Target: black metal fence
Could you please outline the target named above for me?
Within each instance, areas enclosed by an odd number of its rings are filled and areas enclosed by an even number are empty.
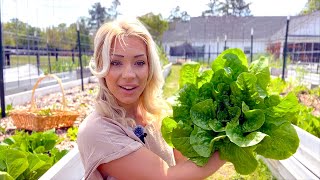
[[[223,50],[230,48],[241,48],[247,56],[249,62],[258,58],[263,55],[269,59],[269,64],[271,68],[271,75],[280,77],[285,80],[296,81],[300,84],[306,85],[310,87],[319,87],[320,79],[320,12],[305,16],[283,17],[267,17],[237,18],[238,19],[222,17],[195,18],[194,22],[192,22],[182,24],[176,23],[174,28],[180,31],[178,34],[167,35],[169,43],[165,44],[164,46],[171,62],[176,63],[187,61],[195,61],[206,64],[210,64]],[[179,38],[180,42],[172,42],[172,39],[178,39]],[[185,31],[185,35],[181,37],[182,31]],[[221,28],[223,25],[225,29]]]
[[[81,79],[83,90],[83,78],[91,76],[88,66],[90,59],[93,54],[92,47],[94,45],[84,42],[80,42],[84,35],[77,30],[74,34],[77,34],[77,41],[69,41],[65,40],[54,47],[50,46],[47,40],[42,38],[33,38],[35,37],[16,34],[14,38],[15,40],[15,46],[5,44],[0,46],[1,48],[2,57],[0,63],[0,85],[2,97],[0,97],[1,101],[1,109],[5,109],[5,96],[25,91],[31,90],[33,86],[40,76],[46,74],[56,74],[64,82]],[[39,87],[49,85],[56,82],[47,81],[45,80]],[[3,32],[2,37],[12,36],[11,32]],[[64,49],[64,47],[72,47],[72,49]],[[4,111],[1,111],[3,116],[5,116]],[[28,43],[22,43],[22,40],[26,41]]]

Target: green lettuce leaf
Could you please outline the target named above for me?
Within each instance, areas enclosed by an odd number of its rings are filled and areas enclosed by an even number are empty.
[[[248,71],[248,64],[246,56],[241,49],[229,49],[224,51],[213,61],[212,66],[211,66],[213,71],[216,72],[219,70],[226,68],[230,68],[233,72],[233,77],[239,76],[238,75],[239,73]]]
[[[261,57],[260,59],[252,62],[249,68],[249,72],[253,74],[257,77],[256,87],[260,97],[264,99],[267,95],[267,87],[270,82],[270,72],[268,64],[268,59]]]
[[[186,84],[190,83],[191,84],[195,84],[197,83],[197,79],[199,74],[200,64],[195,62],[187,62],[182,65],[180,72],[179,87],[181,88]]]
[[[211,130],[210,125],[209,127],[209,122],[214,120],[213,119],[216,117],[215,111],[216,113],[217,108],[217,104],[212,102],[214,101],[212,99],[208,99],[194,105],[191,109],[190,112],[190,116],[192,120],[192,122],[203,129],[207,130]]]
[[[174,147],[172,143],[171,136],[172,138],[172,133],[173,129],[177,127],[177,122],[172,119],[168,117],[167,117],[162,120],[161,132],[162,136],[167,143],[172,147]]]
[[[197,84],[198,88],[202,87],[203,84],[210,82],[211,79],[213,74],[213,70],[211,69],[207,69],[202,72],[201,73],[197,79]]]
[[[288,122],[282,124],[278,127],[273,124],[265,124],[262,128],[263,132],[269,135],[257,146],[256,152],[261,155],[267,158],[275,159],[280,160],[288,158],[293,155],[296,151],[299,145],[299,138],[293,126]]]
[[[262,141],[267,134],[257,131],[249,133],[250,134],[245,133],[240,129],[242,129],[240,125],[232,122],[230,123],[228,123],[226,127],[226,135],[229,137],[230,141],[234,143],[240,147],[246,147],[253,146],[257,144]]]
[[[265,116],[263,110],[259,109],[255,109],[253,110],[249,110],[245,112],[244,113],[245,120],[243,124],[242,125],[242,131],[245,132],[252,132],[257,130],[264,124],[265,120]]]
[[[226,161],[232,162],[237,172],[244,175],[252,173],[256,168],[258,164],[258,163],[254,155],[253,151],[255,147],[248,147],[242,148],[233,143],[229,141],[224,141],[224,142],[223,146],[219,147],[219,151],[221,159],[228,160]]]

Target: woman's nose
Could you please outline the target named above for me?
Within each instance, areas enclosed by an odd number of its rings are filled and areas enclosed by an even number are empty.
[[[130,79],[135,77],[135,75],[136,75],[132,66],[131,65],[127,65],[124,69],[124,71],[122,73],[122,77],[126,79]]]

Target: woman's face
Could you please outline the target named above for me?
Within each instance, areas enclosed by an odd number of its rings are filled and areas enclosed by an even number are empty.
[[[111,47],[110,56],[110,68],[108,73],[105,79],[108,88],[118,102],[120,106],[126,106],[130,105],[137,104],[140,96],[144,90],[146,86],[149,72],[149,68],[147,54],[147,47],[143,40],[136,37],[124,37],[124,43],[119,41],[117,38]]]

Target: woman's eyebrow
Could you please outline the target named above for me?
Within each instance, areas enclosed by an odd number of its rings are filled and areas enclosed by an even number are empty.
[[[140,55],[135,55],[134,58],[139,58],[137,57],[145,56],[145,54],[138,54]]]
[[[111,54],[112,56],[125,57],[123,55],[115,54]]]

